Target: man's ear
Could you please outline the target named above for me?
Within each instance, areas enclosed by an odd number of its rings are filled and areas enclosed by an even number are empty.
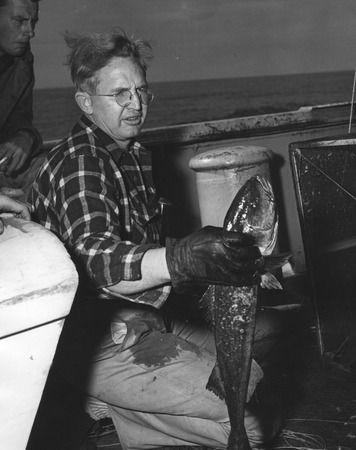
[[[92,106],[92,100],[89,94],[88,93],[79,91],[75,93],[75,99],[80,109],[85,113],[89,115],[91,115],[93,111]]]

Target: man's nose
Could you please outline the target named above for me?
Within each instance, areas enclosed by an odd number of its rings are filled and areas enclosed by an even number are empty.
[[[30,21],[29,21],[24,24],[24,34],[30,38],[33,38],[35,35],[35,24]]]
[[[141,109],[141,100],[139,95],[137,91],[136,90],[133,92],[131,92],[131,96],[130,100],[129,107],[133,109]]]

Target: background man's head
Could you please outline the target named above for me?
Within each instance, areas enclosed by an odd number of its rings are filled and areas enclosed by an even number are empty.
[[[38,4],[39,0],[0,0],[0,57],[4,55],[20,56],[28,49],[30,39],[34,37],[35,33],[34,32],[35,26],[38,20]]]

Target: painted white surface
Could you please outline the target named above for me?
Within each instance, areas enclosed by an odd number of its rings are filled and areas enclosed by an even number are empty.
[[[40,225],[7,215],[3,215],[5,229],[0,238],[0,449],[9,450],[25,450],[55,351],[65,318],[70,310],[78,284],[78,278],[75,267],[63,245],[54,235]]]
[[[62,320],[38,327],[0,340],[0,448],[5,450],[25,450],[42,394],[63,324]]]

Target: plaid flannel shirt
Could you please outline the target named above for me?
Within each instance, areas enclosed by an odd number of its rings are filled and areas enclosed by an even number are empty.
[[[84,115],[74,127],[70,135],[51,150],[45,163],[38,175],[29,196],[32,211],[37,219],[42,225],[56,234],[64,243],[76,263],[79,274],[85,273],[87,296],[98,296],[110,297],[106,288],[117,283],[121,280],[132,281],[141,279],[141,263],[144,253],[149,249],[159,247],[161,218],[155,189],[152,178],[151,154],[136,141],[127,152],[120,148],[107,134],[97,127]],[[168,297],[171,287],[167,285],[134,295],[120,297],[132,301],[151,305],[159,308]]]

